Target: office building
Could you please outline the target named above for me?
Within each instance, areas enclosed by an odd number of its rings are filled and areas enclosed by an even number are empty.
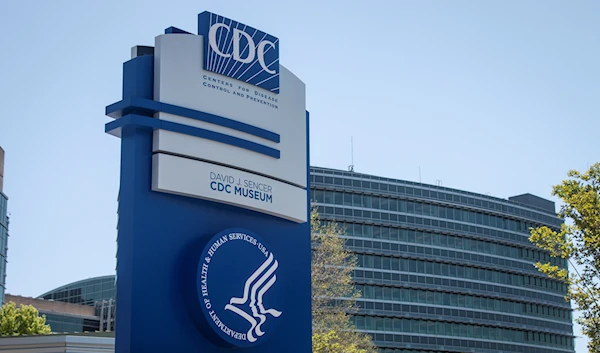
[[[73,332],[114,331],[115,319],[116,298],[115,275],[91,278],[67,284],[49,291],[37,297],[36,302],[31,304],[40,310],[40,314],[46,314],[48,323],[51,325],[53,332]],[[70,304],[67,308],[80,307],[85,310],[85,315],[79,318],[74,318],[71,311],[67,311],[61,312],[62,306],[57,308],[52,312],[39,309],[48,303],[55,303],[57,302]]]
[[[552,259],[528,242],[528,228],[545,225],[557,231],[564,221],[556,217],[554,203],[529,194],[512,197],[507,200],[449,188],[367,175],[354,172],[311,167],[311,197],[316,204],[322,220],[335,221],[344,228],[348,248],[358,254],[359,266],[352,275],[363,297],[359,302],[361,309],[354,319],[357,328],[371,334],[380,351],[385,353],[400,352],[416,353],[451,352],[501,353],[510,352],[533,353],[565,353],[574,351],[571,307],[565,300],[566,286],[539,273],[533,265],[536,261],[551,262],[566,269],[567,263],[562,259]]]
[[[96,277],[74,282],[58,287],[38,296],[39,299],[51,300],[76,304],[93,306],[97,303],[103,301],[116,298],[115,275],[107,275],[109,276]]]
[[[554,202],[528,194],[503,199],[449,188],[367,175],[354,172],[311,167],[311,196],[319,211],[320,218],[326,221],[335,221],[343,227],[347,246],[358,255],[359,266],[354,272],[354,280],[363,297],[359,300],[360,312],[353,318],[357,328],[370,334],[382,353],[413,353],[456,352],[489,353],[510,352],[533,353],[574,353],[571,307],[564,299],[567,288],[562,283],[549,279],[537,271],[533,265],[536,261],[551,262],[564,268],[568,265],[564,260],[551,258],[528,242],[528,228],[545,225],[557,231],[564,221],[556,217]],[[115,276],[105,276],[72,283],[45,293],[38,298],[94,306],[100,329],[100,319],[114,327]],[[106,317],[98,310],[111,299],[111,310],[104,306]]]
[[[46,315],[46,324],[49,324],[53,333],[111,332],[115,329],[115,275],[91,278],[67,284],[47,292],[35,298],[6,294],[6,302],[13,302],[18,305],[32,305],[37,309],[40,315]]]
[[[98,331],[100,319],[96,314],[95,308],[91,306],[72,304],[71,303],[40,299],[6,294],[6,302],[14,302],[17,306],[26,305],[31,305],[37,309],[40,316],[44,315],[46,318],[46,323],[49,324],[53,333],[91,332]]]
[[[5,154],[4,150],[0,147],[0,301],[2,305],[4,302],[6,284],[7,251],[9,220],[7,206],[8,197],[3,193],[4,171],[4,160]]]

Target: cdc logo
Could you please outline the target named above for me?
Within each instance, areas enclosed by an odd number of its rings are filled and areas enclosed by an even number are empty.
[[[204,36],[204,69],[224,75],[257,86],[274,93],[279,93],[279,52],[278,39],[261,31],[218,15],[208,12],[199,13],[198,26],[198,34]]]
[[[196,286],[198,298],[204,317],[211,329],[209,337],[218,337],[217,342],[225,346],[244,347],[254,346],[263,342],[273,333],[283,314],[282,305],[281,284],[277,275],[279,264],[275,256],[258,236],[241,229],[229,229],[221,232],[210,239],[203,252],[198,265]]]

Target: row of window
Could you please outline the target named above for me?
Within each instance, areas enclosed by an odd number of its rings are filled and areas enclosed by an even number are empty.
[[[408,352],[413,353],[455,353],[459,352],[466,353],[505,353],[509,352],[514,353],[563,353],[567,352],[572,353],[573,349],[568,349],[560,348],[554,349],[547,347],[537,347],[530,344],[514,344],[481,340],[472,340],[464,339],[439,337],[424,335],[400,335],[371,332],[374,343],[380,347],[379,352],[392,353],[403,353]],[[413,350],[416,348],[422,348],[426,350]],[[403,347],[411,347],[408,351]]]
[[[4,225],[6,226],[8,225],[7,206],[7,200],[4,196],[0,194],[0,226]]]
[[[89,281],[85,283],[79,283],[60,288],[44,295],[42,299],[58,301],[78,304],[91,305],[100,300],[114,298],[116,297],[116,290],[114,280],[114,278],[106,278]]]
[[[5,280],[7,260],[5,256],[1,254],[0,255],[0,287],[5,288]],[[0,301],[1,300],[5,297],[0,297]]]
[[[322,203],[365,208],[384,211],[398,212],[406,214],[412,214],[458,221],[497,228],[518,232],[523,232],[527,233],[530,227],[536,227],[533,223],[520,220],[515,220],[490,214],[451,207],[434,205],[426,202],[402,200],[394,198],[375,196],[338,191],[315,190],[312,194],[313,200],[318,203]]]
[[[370,285],[356,285],[357,290],[361,293],[363,299],[387,300],[397,302],[426,304],[482,310],[521,315],[534,316],[571,322],[571,310],[532,303],[527,303],[463,294],[408,288],[387,287]]]
[[[514,274],[498,271],[461,265],[393,257],[361,254],[357,254],[358,266],[361,268],[391,270],[397,271],[440,276],[495,283],[516,286],[525,286],[539,289],[550,290],[565,294],[568,286],[558,281],[549,279],[532,276],[518,274]]]
[[[498,327],[485,326],[470,324],[456,323],[403,318],[388,318],[357,315],[353,317],[354,324],[358,330],[376,331],[397,332],[441,336],[465,337],[465,338],[512,342],[516,343],[535,344],[564,348],[573,348],[573,339],[568,336],[548,333],[528,331]]]
[[[361,309],[358,314],[388,317],[398,317],[415,318],[439,320],[441,319],[449,321],[476,323],[482,325],[501,325],[505,327],[520,329],[547,330],[553,330],[559,334],[572,334],[572,326],[569,324],[563,324],[554,322],[515,316],[469,310],[454,309],[424,305],[419,305],[399,304],[383,302],[375,302],[360,300],[358,303]]]
[[[353,239],[345,239],[346,248],[356,253],[375,253],[388,256],[412,257],[417,257],[424,260],[437,261],[449,261],[477,267],[481,266],[486,267],[491,267],[505,271],[513,271],[528,272],[535,276],[544,276],[530,263],[507,260],[502,258],[480,255],[471,253],[420,246],[415,246],[400,244]]]
[[[8,241],[8,230],[1,225],[0,226],[0,254],[6,255],[7,251]]]
[[[506,315],[468,310],[453,309],[418,305],[396,304],[392,305],[394,311],[389,311],[378,308],[368,308],[371,307],[385,306],[389,303],[369,302],[361,302],[361,309],[357,314],[374,316],[408,318],[430,320],[443,320],[461,323],[474,323],[480,325],[484,325],[493,326],[500,325],[504,327],[525,330],[553,330],[552,332],[558,334],[570,335],[572,332],[572,325],[534,319],[530,319]]]
[[[501,244],[459,236],[423,231],[405,229],[375,225],[345,222],[336,222],[340,228],[345,231],[345,235],[356,237],[379,239],[435,246],[440,247],[475,252],[479,254],[487,254],[504,257],[510,257],[515,259],[537,261],[544,263],[550,262],[563,268],[567,268],[567,260],[560,258],[552,258],[548,253],[535,249],[529,249],[520,247]],[[511,267],[519,267],[513,263]],[[526,265],[531,267],[531,263]]]
[[[0,275],[5,275],[6,267],[6,260],[8,240],[8,233],[7,229],[0,225],[0,267]],[[3,279],[1,277],[0,279],[0,284],[3,285],[4,283]]]
[[[426,351],[422,350],[406,349],[384,348],[380,348],[376,351],[379,353],[446,353],[449,351],[443,351],[445,352],[439,351],[432,351],[428,350]]]
[[[488,227],[484,227],[434,219],[409,216],[398,214],[347,208],[318,205],[318,211],[319,215],[322,219],[339,221],[345,220],[363,223],[363,222],[396,226],[405,225],[412,226],[418,228],[428,228],[434,230],[440,230],[445,233],[450,232],[455,232],[461,234],[468,233],[479,236],[492,237],[511,242],[525,244],[531,246],[527,234],[523,234],[512,232],[507,232]]]
[[[107,298],[115,298],[115,290],[106,290],[108,291],[103,291],[91,293],[87,295],[82,295],[70,296],[65,292],[59,292],[51,294],[45,295],[42,299],[48,300],[52,300],[62,302],[85,305],[94,306],[97,302]]]
[[[364,270],[357,269],[353,271],[353,278],[356,283],[363,284],[379,284],[383,285],[396,286],[400,284],[407,287],[417,287],[435,290],[449,290],[462,292],[467,291],[475,295],[490,296],[499,296],[520,301],[532,301],[569,308],[569,304],[565,300],[564,296],[543,292],[497,285],[489,283],[482,283],[446,278],[412,274],[412,275],[393,272],[387,272]]]
[[[402,350],[397,349],[381,348],[382,349],[378,349],[378,353],[445,353],[443,352],[438,352],[418,350],[406,349],[400,349]]]
[[[538,213],[533,211],[491,201],[483,200],[476,198],[448,193],[440,191],[408,187],[393,184],[381,183],[365,180],[357,180],[337,178],[317,175],[311,175],[311,182],[315,187],[319,184],[324,184],[327,186],[336,186],[342,188],[346,188],[350,187],[361,190],[394,195],[406,195],[409,197],[434,199],[444,202],[451,202],[457,204],[462,204],[467,206],[488,209],[494,212],[500,212],[512,214],[524,218],[537,220],[543,223],[558,226],[563,222],[555,217]]]
[[[75,332],[94,332],[98,331],[99,327],[99,321],[80,318],[76,318],[67,316],[52,314],[44,314],[46,317],[46,322],[50,327],[52,332],[56,333]]]
[[[445,352],[439,351],[432,351],[428,350],[426,351],[422,350],[406,349],[399,348],[401,349],[393,348],[380,348],[376,351],[379,353],[446,353],[449,351],[443,351]]]

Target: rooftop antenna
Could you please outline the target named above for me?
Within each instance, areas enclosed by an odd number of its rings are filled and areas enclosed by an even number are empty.
[[[419,183],[421,183],[421,168],[419,165]]]
[[[442,186],[443,184],[442,180],[438,179],[437,181],[436,179],[436,183],[438,186]]]
[[[354,172],[353,154],[353,136],[351,136],[351,163],[348,167],[348,169],[350,172]]]

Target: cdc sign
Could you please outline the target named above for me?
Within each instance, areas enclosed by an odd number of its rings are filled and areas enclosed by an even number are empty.
[[[250,353],[311,352],[311,338],[308,119],[305,104],[305,85],[279,62],[277,38],[251,27],[205,11],[198,16],[198,35],[172,27],[156,37],[154,47],[133,47],[131,59],[123,65],[123,100],[106,107],[106,114],[115,120],[106,124],[106,132],[121,138],[121,177],[120,181],[117,268],[117,312],[116,353],[215,352],[241,351]]]
[[[266,33],[232,20],[205,11],[198,17],[198,33],[207,39],[205,45],[204,69],[249,83],[275,93],[279,93],[279,46],[278,39]]]

